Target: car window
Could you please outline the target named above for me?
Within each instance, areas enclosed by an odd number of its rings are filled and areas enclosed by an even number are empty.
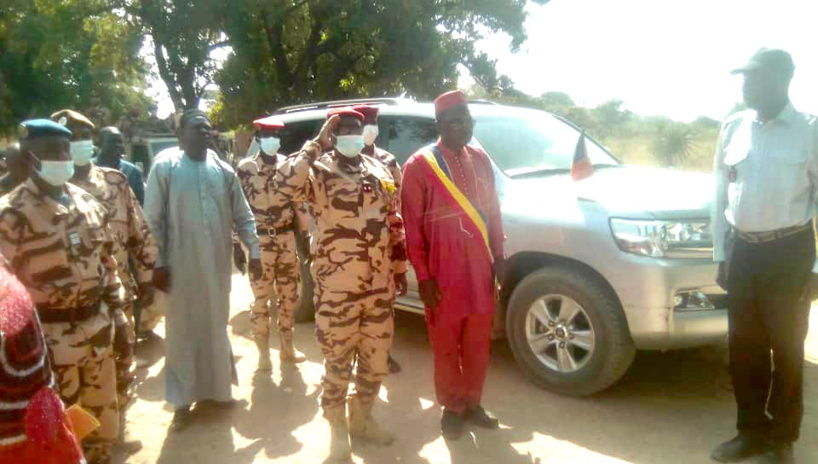
[[[280,152],[288,154],[295,153],[301,149],[305,141],[315,137],[320,130],[324,120],[312,120],[296,122],[288,122],[282,131],[281,136],[281,145]]]
[[[148,174],[151,167],[151,162],[149,157],[148,152],[147,146],[143,145],[133,145],[132,148],[131,158],[131,162],[137,166],[142,172],[145,176]]]
[[[580,133],[577,129],[547,113],[541,112],[531,112],[523,115],[477,115],[474,131],[475,137],[489,154],[501,170],[511,177],[532,172],[552,170],[558,171],[570,169]],[[592,164],[618,164],[620,163],[590,139],[586,139],[587,151]]]
[[[436,126],[434,120],[429,118],[409,117],[383,117],[379,119],[380,127],[380,134],[378,140],[386,142],[383,146],[397,158],[399,164],[403,165],[410,156],[419,149],[436,141],[438,137]]]

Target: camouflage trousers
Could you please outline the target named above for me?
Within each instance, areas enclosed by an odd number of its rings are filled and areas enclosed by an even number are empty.
[[[391,304],[393,291],[386,288],[356,293],[355,289],[337,289],[323,288],[319,283],[316,287],[316,337],[324,356],[325,373],[322,380],[323,391],[320,402],[326,417],[333,409],[345,406],[349,383],[354,379],[355,389],[353,393],[364,406],[372,404],[379,392],[382,380],[388,373],[388,354],[391,347],[394,329],[394,321]],[[353,377],[353,364],[357,365]]]
[[[135,359],[133,355],[133,347],[136,341],[134,318],[134,307],[133,302],[127,304],[123,307],[128,323],[126,329],[128,332],[128,341],[132,348],[130,356],[125,357],[120,353],[115,350],[114,354],[116,373],[116,385],[118,400],[118,406],[121,414],[131,399],[130,387],[135,379]],[[116,326],[114,330],[119,330]]]
[[[155,329],[161,320],[164,314],[164,293],[156,290],[154,298],[154,302],[150,305],[142,305],[141,307],[139,325],[139,330],[147,332]]]
[[[279,332],[287,332],[292,331],[294,323],[294,313],[298,300],[298,287],[300,279],[300,263],[297,256],[295,235],[292,231],[276,236],[260,236],[261,257],[263,269],[263,276],[257,280],[251,277],[250,282],[254,298],[250,317],[252,329],[255,334],[264,335],[269,334],[272,323],[271,314],[273,303],[277,309],[277,320]]]
[[[53,368],[58,390],[67,407],[77,403],[90,412],[99,420],[101,426],[82,441],[87,460],[91,462],[107,457],[118,436],[119,430],[119,412],[117,403],[116,376],[113,349],[114,325],[107,311],[101,311],[98,315],[86,321],[75,323],[43,323],[43,331],[54,362]]]

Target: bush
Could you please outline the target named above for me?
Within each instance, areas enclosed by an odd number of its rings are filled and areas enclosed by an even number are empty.
[[[662,165],[671,166],[677,166],[688,159],[695,148],[695,143],[696,131],[689,125],[674,123],[669,123],[660,128],[654,138],[653,147],[654,156]]]

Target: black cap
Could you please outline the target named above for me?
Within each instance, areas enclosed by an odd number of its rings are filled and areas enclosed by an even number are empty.
[[[64,126],[48,119],[33,119],[22,122],[18,128],[18,136],[21,141],[31,140],[39,137],[52,135],[63,136],[70,139],[72,136],[72,132]]]
[[[208,116],[204,111],[197,109],[189,109],[183,112],[179,120],[179,127],[183,127],[192,120],[196,118],[203,118],[210,121]]]
[[[795,68],[791,55],[785,51],[780,49],[760,48],[743,67],[733,70],[731,74],[741,74],[752,71],[761,70],[763,69],[783,74],[791,78]]]

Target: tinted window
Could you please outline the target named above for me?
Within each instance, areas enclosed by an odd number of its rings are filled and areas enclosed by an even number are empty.
[[[142,172],[146,177],[149,172],[151,166],[151,162],[148,153],[147,147],[144,145],[133,145],[132,147],[131,162],[141,169]]]
[[[380,121],[380,129],[379,142],[388,138],[385,148],[395,156],[401,165],[415,152],[419,149],[436,141],[438,137],[436,126],[434,120],[427,118],[399,117],[382,117]],[[384,134],[384,129],[388,129],[388,133]]]
[[[309,120],[311,121],[292,122],[288,122],[282,132],[281,139],[281,145],[280,152],[290,154],[299,151],[302,147],[305,141],[315,137],[323,124],[324,120]]]

